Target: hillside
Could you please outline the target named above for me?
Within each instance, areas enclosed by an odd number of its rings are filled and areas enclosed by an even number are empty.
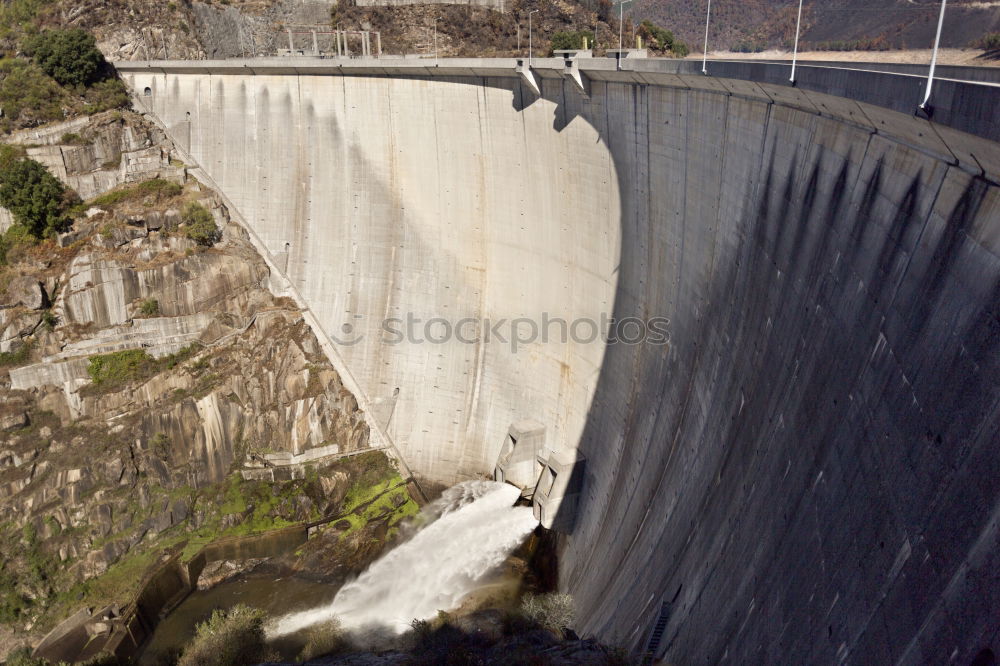
[[[932,45],[940,6],[938,0],[831,0],[827,2],[807,2],[803,7],[801,47],[827,50],[905,48],[923,48]],[[797,7],[796,0],[715,0],[712,5],[709,50],[762,50],[768,47],[789,47],[794,36]],[[954,0],[948,3],[942,46],[955,47],[971,46],[986,35],[1000,31],[1000,2],[979,2],[971,0]],[[682,0],[637,0],[629,15],[636,20],[648,18],[664,25],[699,51],[703,45],[706,2]]]

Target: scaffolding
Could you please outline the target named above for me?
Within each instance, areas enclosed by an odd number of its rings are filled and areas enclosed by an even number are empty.
[[[342,57],[378,57],[382,56],[380,32],[376,31],[330,29],[326,26],[291,26],[285,28],[288,40],[288,49],[278,49],[278,55],[327,57],[331,56]],[[357,47],[356,51],[351,51],[352,41]]]

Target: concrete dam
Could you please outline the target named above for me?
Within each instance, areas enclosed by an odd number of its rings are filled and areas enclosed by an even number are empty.
[[[542,519],[560,531],[560,587],[575,597],[579,633],[676,663],[972,663],[1000,651],[1000,165],[999,87],[948,79],[936,82],[931,121],[913,115],[925,79],[908,74],[802,67],[798,86],[787,86],[787,65],[709,63],[709,77],[691,70],[691,62],[536,61],[356,61],[284,60],[121,63],[119,69],[141,103],[187,153],[193,169],[225,193],[289,294],[302,301],[380,437],[424,484],[445,484],[495,473],[502,455],[530,440],[560,463],[548,470],[550,495],[565,494]],[[648,337],[654,318],[664,339]]]

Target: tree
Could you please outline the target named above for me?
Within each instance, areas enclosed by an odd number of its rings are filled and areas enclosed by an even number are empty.
[[[55,29],[45,31],[28,41],[25,50],[40,67],[62,85],[79,86],[87,86],[107,77],[108,66],[102,54],[97,48],[95,38],[84,30],[76,28],[67,30]]]
[[[11,159],[7,156],[0,156],[0,204],[9,210],[18,224],[22,225],[36,238],[44,238],[68,228],[70,221],[65,212],[67,200],[67,192],[63,184],[50,173],[38,162],[29,158]]]
[[[574,32],[566,31],[560,31],[553,34],[551,41],[551,45],[552,51],[559,50],[572,50],[584,48],[584,38],[592,47],[593,43],[593,33],[589,31],[578,31]]]

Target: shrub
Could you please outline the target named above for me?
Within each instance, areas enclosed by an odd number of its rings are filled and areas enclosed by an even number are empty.
[[[974,45],[984,50],[990,51],[1000,49],[1000,33],[990,33],[978,40]]]
[[[521,610],[524,615],[537,624],[552,630],[561,630],[571,625],[575,616],[572,597],[566,594],[553,593],[538,595],[528,593],[522,598]]]
[[[183,191],[182,187],[176,183],[159,178],[154,178],[143,182],[107,192],[92,199],[88,205],[103,207],[111,207],[121,202],[139,199],[147,196],[151,196],[158,200],[178,195]]]
[[[117,78],[109,77],[90,86],[85,93],[85,104],[83,109],[86,114],[93,114],[112,109],[129,108],[131,104],[129,93],[124,83]]]
[[[86,144],[87,141],[77,133],[73,132],[69,132],[63,134],[60,140],[62,144],[81,145]]]
[[[30,341],[22,344],[20,346],[7,352],[0,352],[0,367],[17,366],[27,362],[30,357],[31,347]]]
[[[88,373],[96,386],[121,384],[141,377],[156,363],[144,350],[127,350],[91,357],[89,361]]]
[[[6,131],[18,126],[30,126],[64,118],[63,107],[69,102],[65,92],[57,83],[34,64],[23,60],[5,58],[0,60],[0,104],[3,110],[3,117],[0,121],[0,126]]]
[[[297,658],[298,661],[308,661],[317,657],[328,655],[343,650],[347,647],[341,627],[340,622],[335,618],[307,629],[305,634],[306,642]]]
[[[182,220],[185,226],[185,235],[200,245],[211,246],[220,239],[221,234],[210,211],[197,202],[191,202],[183,209]]]
[[[0,570],[0,623],[9,624],[17,622],[22,613],[27,609],[29,603],[18,590],[18,581],[15,576],[5,571]],[[8,656],[7,664],[13,664],[22,663],[11,659],[15,656],[12,654]]]
[[[150,441],[150,450],[159,458],[164,459],[168,457],[170,448],[170,441],[168,435],[162,432],[155,435]]]
[[[8,0],[0,4],[0,27],[5,35],[7,31],[17,27],[25,27],[30,26],[36,17],[39,10],[45,2],[45,0]]]
[[[157,299],[147,298],[142,301],[139,308],[141,314],[147,317],[151,317],[159,314],[159,307]]]
[[[662,51],[671,50],[674,41],[674,37],[671,31],[664,29],[648,20],[643,20],[637,28],[637,35],[642,36],[648,43],[651,48]]]
[[[264,643],[263,612],[243,605],[237,605],[227,611],[216,609],[208,620],[197,625],[195,637],[185,648],[178,662],[178,666],[240,666],[267,661],[269,656]]]
[[[87,86],[106,77],[108,66],[101,52],[97,49],[95,37],[84,30],[76,28],[67,30],[57,29],[45,30],[25,43],[25,50],[42,70],[62,85],[77,86]]]
[[[66,188],[38,162],[28,157],[0,165],[0,203],[10,211],[17,223],[24,226],[34,237],[39,239],[50,236],[56,232],[65,230],[71,222],[66,214],[67,194]]]
[[[583,30],[574,32],[566,31],[562,31],[554,33],[551,39],[551,51],[560,50],[580,49],[584,48],[584,37],[592,47],[594,40],[593,32]]]
[[[5,265],[10,263],[14,263],[24,256],[28,249],[37,243],[37,239],[29,232],[27,228],[20,224],[14,224],[7,231],[0,235],[0,265]]]
[[[5,663],[8,666],[50,666],[50,663],[45,659],[31,657],[31,648],[20,648],[7,655]]]
[[[56,327],[58,323],[58,319],[51,310],[45,310],[42,314],[42,322],[47,329],[51,331]]]

